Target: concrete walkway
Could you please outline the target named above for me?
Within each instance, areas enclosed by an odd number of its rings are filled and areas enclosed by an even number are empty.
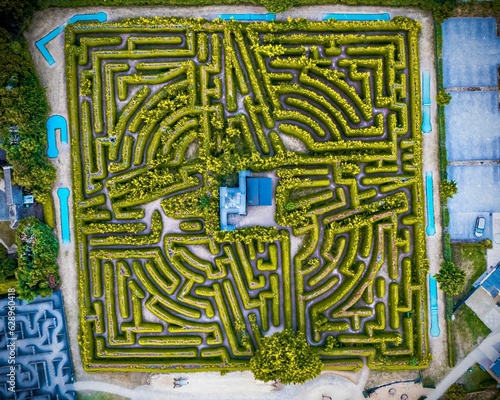
[[[66,390],[106,392],[118,395],[133,400],[163,400],[172,399],[193,400],[198,399],[211,400],[319,400],[331,398],[337,400],[363,400],[362,388],[346,379],[338,376],[330,372],[324,373],[317,378],[302,385],[280,385],[274,386],[269,383],[255,381],[250,372],[236,372],[223,376],[213,373],[178,374],[183,378],[184,385],[174,389],[172,375],[164,375],[152,380],[150,385],[137,387],[132,390],[119,385],[98,381],[78,381],[71,387],[66,386]],[[368,375],[367,369],[364,374],[366,379]],[[253,385],[248,385],[248,381],[252,381]]]
[[[462,376],[470,367],[476,363],[487,364],[482,366],[487,366],[491,360],[485,355],[492,354],[496,354],[496,350],[493,346],[498,344],[500,341],[500,327],[490,333],[487,338],[464,359],[452,369],[450,373],[437,385],[436,389],[429,394],[427,400],[438,400],[441,396],[445,394],[446,390]]]

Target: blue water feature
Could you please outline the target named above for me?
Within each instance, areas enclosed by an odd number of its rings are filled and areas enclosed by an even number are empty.
[[[94,21],[94,20],[102,23],[107,21],[107,14],[104,12],[97,12],[99,13],[91,14],[76,14],[69,19],[67,23],[68,24],[72,24],[81,21]]]
[[[269,22],[271,21],[275,21],[276,17],[276,15],[272,13],[262,14],[253,14],[249,13],[247,14],[221,14],[220,13],[219,18],[223,20],[249,21],[265,21]]]
[[[431,321],[431,325],[430,332],[432,337],[439,337],[440,333],[438,315],[437,291],[437,283],[435,278],[429,274],[429,283],[430,303]]]
[[[434,236],[436,232],[434,219],[434,213],[433,190],[433,179],[432,172],[426,172],[426,193],[427,215],[427,219],[428,219],[427,223],[426,232],[428,236]]]
[[[47,132],[48,145],[47,154],[49,158],[56,158],[58,155],[57,142],[56,135],[56,131],[59,130],[61,143],[68,143],[68,138],[67,121],[63,116],[59,115],[53,115],[49,117],[46,124]]]
[[[68,201],[70,193],[70,189],[63,187],[58,189],[57,194],[59,198],[60,202],[61,227],[62,243],[70,243],[70,238],[69,215],[69,208]]]
[[[432,130],[432,125],[430,121],[431,116],[430,105],[431,107],[430,90],[430,71],[423,71],[422,76],[422,91],[423,113],[422,128],[422,132],[426,133],[430,133]]]
[[[356,14],[331,13],[323,15],[323,20],[334,19],[340,21],[389,21],[391,16],[387,13],[373,14]]]
[[[36,46],[46,60],[50,67],[56,62],[46,47],[47,43],[52,40],[65,30],[65,25],[74,23],[80,21],[92,21],[105,22],[107,19],[107,15],[104,11],[92,14],[76,14],[69,19],[67,23],[59,26],[50,32],[39,40],[35,42]]]
[[[62,32],[63,32],[65,27],[64,25],[60,25],[35,43],[36,46],[51,67],[54,63],[55,65],[55,60],[47,49],[45,45],[56,37]]]

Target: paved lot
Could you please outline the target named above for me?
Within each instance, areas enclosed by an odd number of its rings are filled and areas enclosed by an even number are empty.
[[[496,69],[500,56],[500,38],[497,38],[495,18],[450,18],[443,23],[443,61],[444,87],[497,85]]]
[[[486,226],[483,238],[492,238],[492,219],[490,213],[500,210],[500,165],[496,166],[464,166],[448,167],[448,179],[457,181],[458,192],[453,198],[448,201],[448,206],[450,213],[450,219],[449,232],[452,240],[466,240],[479,239],[474,236],[474,229],[476,218],[480,216],[486,217]]]
[[[498,92],[494,91],[486,92],[453,92],[451,103],[445,107],[446,129],[446,144],[448,161],[481,160],[500,160],[500,114],[498,110]]]
[[[474,227],[477,216],[486,217],[486,227],[483,238],[492,238],[492,213],[500,210],[500,165],[496,164],[500,158],[500,115],[498,107],[498,90],[478,92],[474,91],[452,92],[452,102],[445,108],[446,126],[446,143],[448,162],[448,179],[457,182],[458,192],[448,203],[450,214],[449,232],[452,240],[478,240],[474,235]],[[466,88],[472,86],[493,86],[493,90],[498,85],[497,66],[500,55],[500,40],[496,35],[496,23],[494,18],[452,18],[443,23],[443,62],[444,84],[446,88]]]

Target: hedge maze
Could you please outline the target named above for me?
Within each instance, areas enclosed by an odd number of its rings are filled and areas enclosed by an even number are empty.
[[[399,17],[389,22],[310,22],[303,20],[252,24],[172,18],[138,19],[106,24],[76,24],[67,27],[66,46],[74,189],[75,221],[80,282],[81,345],[84,365],[88,370],[159,369],[235,370],[244,368],[262,336],[288,327],[305,332],[309,343],[321,352],[326,368],[358,370],[365,360],[374,369],[424,368],[428,365],[425,244],[422,188],[418,41],[419,23]],[[219,189],[244,169],[275,174],[275,228],[251,227],[228,232],[219,230]]]

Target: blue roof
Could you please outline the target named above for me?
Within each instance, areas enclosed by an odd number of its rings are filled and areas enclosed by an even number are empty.
[[[500,358],[499,358],[492,364],[490,369],[495,373],[496,376],[500,378]]]
[[[500,267],[499,267],[483,282],[481,286],[490,293],[490,295],[494,298],[499,294],[500,290]]]
[[[223,187],[220,188],[220,222],[221,230],[235,230],[235,225],[228,224],[228,214],[233,214],[246,215],[246,206],[272,206],[272,178],[251,178],[251,172],[247,170],[239,172],[239,185],[237,188]]]
[[[272,178],[247,178],[247,202],[249,206],[272,206]]]

